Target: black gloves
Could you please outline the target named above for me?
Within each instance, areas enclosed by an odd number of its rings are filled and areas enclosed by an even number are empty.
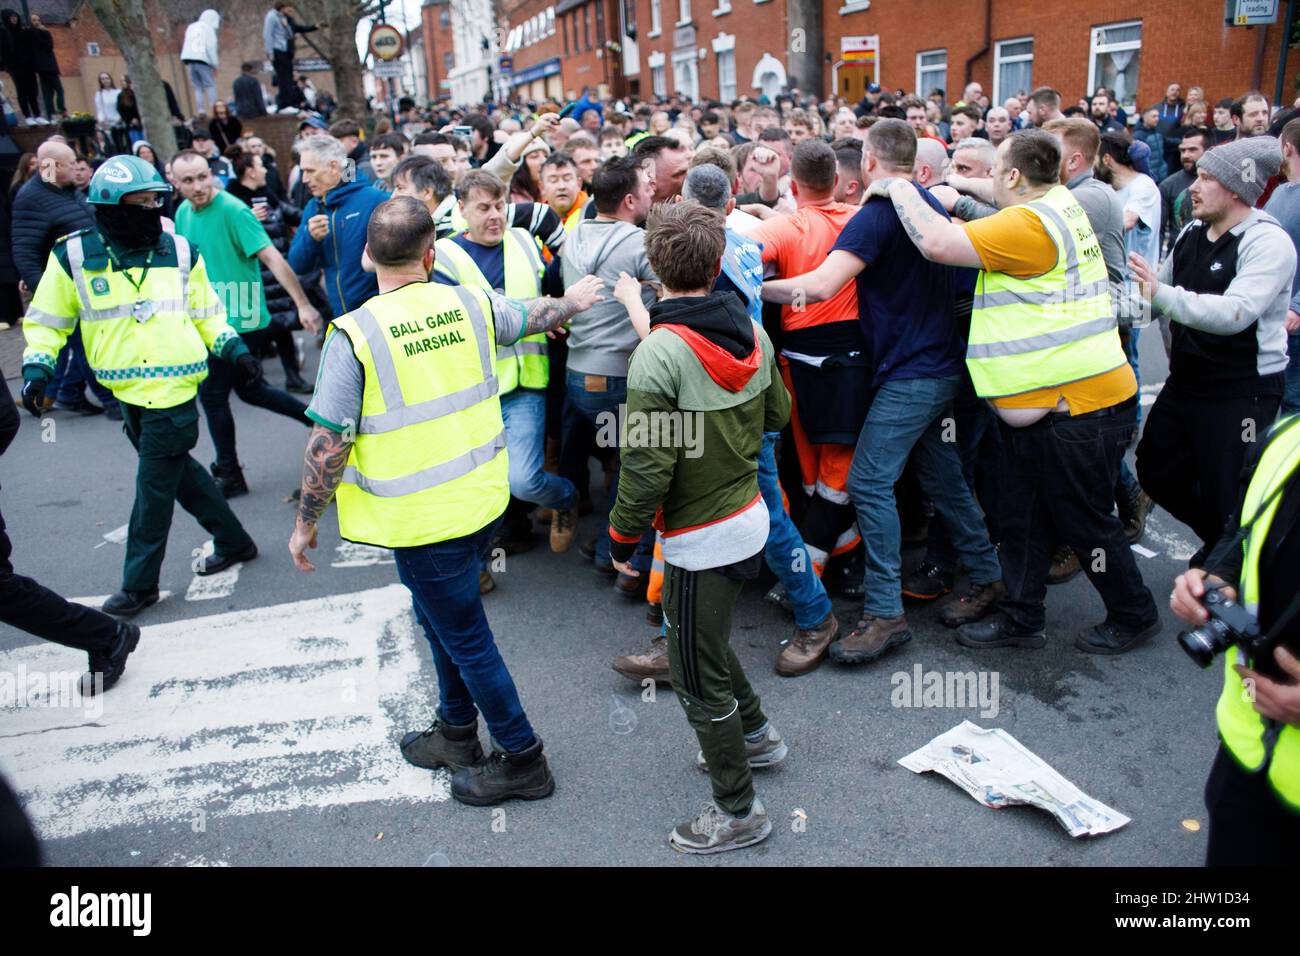
[[[235,360],[239,383],[243,385],[252,385],[262,380],[263,374],[261,361],[246,351]]]

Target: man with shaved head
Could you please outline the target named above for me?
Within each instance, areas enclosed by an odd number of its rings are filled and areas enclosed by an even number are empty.
[[[933,138],[925,137],[918,140],[912,180],[928,189],[943,182],[945,178],[945,167],[948,160],[947,151],[943,143]]]
[[[65,141],[46,140],[37,150],[39,172],[20,187],[12,208],[12,250],[14,262],[26,290],[34,290],[39,283],[51,251],[59,238],[73,232],[95,226],[89,207],[77,193],[74,178],[77,156]],[[46,386],[45,395],[53,398],[53,408],[90,415],[107,411],[114,420],[120,419],[120,412],[111,392],[93,377],[86,360],[78,329],[69,338],[58,359],[54,379]],[[103,406],[90,402],[84,395],[85,384],[89,384]]]

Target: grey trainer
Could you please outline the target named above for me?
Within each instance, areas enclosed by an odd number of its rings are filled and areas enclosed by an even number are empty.
[[[763,768],[773,766],[783,761],[788,753],[788,748],[774,726],[769,722],[766,727],[766,731],[762,737],[756,741],[745,740],[746,752],[750,768]],[[697,769],[707,772],[708,768],[704,754],[701,749],[697,755]]]
[[[679,852],[690,854],[713,854],[742,848],[759,843],[770,835],[772,826],[764,807],[756,796],[746,817],[736,817],[722,811],[711,800],[693,821],[679,825],[669,834],[669,845]]]

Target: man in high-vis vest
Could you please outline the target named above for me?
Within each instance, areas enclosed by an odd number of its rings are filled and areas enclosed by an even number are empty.
[[[583,190],[577,167],[572,158],[566,153],[556,152],[547,157],[540,170],[540,184],[544,201],[561,217],[566,234],[572,232],[583,218],[583,211],[589,195]]]
[[[102,606],[109,615],[130,616],[159,601],[159,577],[175,502],[179,502],[213,536],[214,554],[196,552],[192,567],[198,575],[212,574],[257,556],[257,549],[206,470],[189,454],[198,440],[197,388],[208,373],[209,352],[236,366],[240,381],[254,381],[261,373],[260,365],[227,322],[222,302],[210,285],[203,259],[182,236],[163,232],[161,195],[171,190],[151,164],[132,156],[116,156],[99,168],[87,188],[98,228],[77,232],[61,239],[52,252],[24,323],[27,346],[23,359],[23,403],[33,415],[39,415],[39,401],[64,342],[79,323],[89,363],[97,379],[112,390],[123,408],[125,433],[139,454],[135,501],[128,528],[123,587]]]
[[[870,193],[888,195],[912,241],[928,260],[980,269],[966,359],[976,394],[990,401],[999,417],[1006,452],[999,551],[1007,593],[991,617],[958,627],[957,641],[971,647],[1044,647],[1045,595],[1054,544],[1067,544],[1085,557],[1084,569],[1108,609],[1105,621],[1076,635],[1075,646],[1088,653],[1115,654],[1130,650],[1160,631],[1158,610],[1142,579],[1119,517],[1112,512],[1120,462],[1136,426],[1136,380],[1121,346],[1102,251],[1082,206],[1059,181],[1060,145],[1053,135],[1040,129],[1014,132],[1000,147],[994,172],[997,214],[963,224],[953,223],[925,202],[912,184],[902,179],[874,181]]]
[[[531,546],[530,504],[555,510],[549,534],[552,551],[563,553],[571,547],[578,517],[576,487],[568,479],[545,472],[546,389],[550,375],[546,333],[538,333],[496,350],[496,373],[507,442],[511,496],[521,504],[512,504],[501,536],[521,549]],[[456,187],[460,210],[469,227],[465,233],[436,241],[435,281],[492,291],[517,299],[539,298],[544,267],[538,243],[526,229],[506,227],[506,186],[499,178],[482,170],[473,170],[463,175]]]
[[[315,547],[317,522],[337,492],[339,530],[343,539],[393,549],[399,576],[412,593],[414,611],[430,643],[439,685],[439,712],[428,730],[406,734],[400,746],[406,760],[419,767],[453,767],[452,796],[471,805],[492,805],[509,798],[540,799],[551,794],[555,783],[486,619],[478,586],[480,569],[509,496],[506,438],[498,393],[496,350],[555,327],[600,299],[600,282],[593,278],[572,287],[565,298],[508,299],[491,291],[429,282],[434,265],[434,223],[423,204],[411,197],[396,197],[377,207],[368,225],[365,251],[375,266],[380,295],[336,319],[325,345],[309,415],[316,423],[307,445],[298,518],[288,548],[300,570],[314,571],[305,549]],[[476,733],[481,711],[497,748],[486,761]]]
[[[1209,818],[1206,865],[1269,865],[1294,867],[1300,851],[1300,627],[1300,416],[1282,419],[1252,450],[1244,474],[1245,492],[1237,512],[1204,566],[1179,575],[1170,599],[1172,611],[1190,627],[1204,627],[1209,617],[1203,602],[1207,588],[1219,588],[1221,596],[1238,602],[1257,619],[1261,634],[1278,639],[1272,660],[1250,660],[1238,645],[1222,652],[1224,686],[1215,711],[1221,744],[1204,791]]]

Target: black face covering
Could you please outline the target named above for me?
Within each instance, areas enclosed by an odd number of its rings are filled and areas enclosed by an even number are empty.
[[[98,228],[116,245],[127,250],[150,248],[157,244],[162,232],[162,208],[152,208],[128,204],[96,206],[95,213]]]

